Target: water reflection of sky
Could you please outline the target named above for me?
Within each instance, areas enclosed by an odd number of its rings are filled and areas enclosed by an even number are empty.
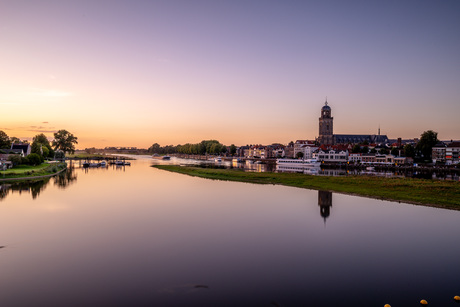
[[[277,186],[208,180],[176,174],[149,167],[151,160],[136,160],[122,171],[115,169],[74,169],[75,180],[64,188],[49,183],[35,199],[26,194],[12,193],[0,203],[0,242],[1,286],[0,298],[4,306],[58,305],[73,306],[231,306],[238,305],[261,306],[382,306],[386,303],[396,306],[416,306],[423,297],[436,306],[448,305],[460,287],[458,261],[460,254],[456,236],[460,230],[460,212],[423,207],[331,193]]]

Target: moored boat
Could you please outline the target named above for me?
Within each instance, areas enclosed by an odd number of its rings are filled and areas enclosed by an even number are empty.
[[[277,159],[276,162],[277,165],[296,166],[307,167],[319,167],[321,164],[322,163],[315,159]]]

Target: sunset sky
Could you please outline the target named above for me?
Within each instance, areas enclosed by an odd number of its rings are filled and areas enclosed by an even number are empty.
[[[64,128],[78,137],[78,147],[134,146],[146,148],[157,141],[160,145],[194,143],[207,139],[216,139],[227,145],[286,143],[298,139],[314,139],[318,134],[318,119],[326,95],[334,117],[334,133],[375,134],[381,126],[381,133],[393,138],[414,138],[426,130],[438,131],[440,140],[460,139],[460,0],[434,1],[305,1],[196,0],[132,1],[0,0],[0,128],[11,137],[29,138],[41,132],[52,138],[53,132]]]

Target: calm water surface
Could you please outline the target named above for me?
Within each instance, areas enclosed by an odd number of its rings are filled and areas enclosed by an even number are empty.
[[[206,180],[167,172],[150,167],[152,160],[146,158],[131,162],[132,166],[91,169],[75,169],[63,176],[29,186],[2,186],[0,196],[0,306],[363,306],[419,306],[420,299],[426,299],[433,306],[458,306],[452,299],[454,295],[460,295],[460,245],[457,240],[460,230],[460,212],[287,187]]]

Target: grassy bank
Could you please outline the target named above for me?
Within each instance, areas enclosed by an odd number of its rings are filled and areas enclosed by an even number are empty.
[[[294,173],[263,173],[245,172],[241,170],[227,169],[207,169],[196,167],[188,167],[168,165],[154,165],[156,168],[203,178],[234,181],[247,182],[261,184],[276,184],[295,187],[319,190],[325,190],[348,194],[402,202],[460,210],[460,183],[452,181],[430,180],[406,178],[389,178],[370,176],[345,176],[341,177],[323,176],[316,176]]]
[[[27,179],[28,177],[47,176],[54,174],[66,168],[66,163],[43,163],[37,166],[20,165],[10,169],[4,171],[0,171],[0,180],[7,179]]]

